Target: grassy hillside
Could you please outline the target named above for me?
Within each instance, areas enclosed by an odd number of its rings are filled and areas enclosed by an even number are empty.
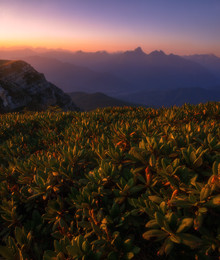
[[[62,113],[50,112],[21,114],[17,113],[0,115],[0,254],[6,259],[42,259],[46,260],[65,259],[208,259],[218,259],[220,251],[220,124],[220,103],[208,103],[195,106],[185,105],[180,108],[174,107],[170,109],[132,108],[111,108],[85,113],[70,112]]]
[[[136,105],[122,100],[111,97],[99,92],[95,93],[75,92],[69,94],[71,97],[74,104],[84,111],[89,111],[93,110],[97,108],[112,107],[116,107],[130,106],[134,106]]]

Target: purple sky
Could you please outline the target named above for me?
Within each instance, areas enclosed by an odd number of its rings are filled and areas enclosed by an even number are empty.
[[[220,56],[220,0],[111,0],[13,0],[0,0],[0,47],[26,46],[69,49],[90,51],[101,50],[114,51],[130,49],[140,46],[147,52],[157,49],[161,49],[168,53],[172,52],[178,54],[205,53],[213,53]]]

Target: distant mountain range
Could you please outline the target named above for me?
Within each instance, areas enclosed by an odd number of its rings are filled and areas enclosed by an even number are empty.
[[[2,113],[7,112],[20,111],[26,108],[29,110],[41,111],[46,109],[50,106],[58,106],[64,110],[79,110],[72,101],[71,98],[60,89],[46,80],[43,74],[38,72],[27,63],[23,61],[17,60],[0,60],[0,112]]]
[[[127,93],[135,90],[144,91],[148,90],[199,87],[207,88],[216,86],[220,84],[220,78],[216,77],[216,72],[211,68],[208,69],[192,59],[186,58],[171,54],[167,55],[161,51],[155,51],[149,54],[145,54],[140,47],[132,51],[128,51],[121,53],[110,54],[105,52],[90,53],[78,52],[74,53],[60,52],[48,52],[41,55],[41,60],[35,56],[25,58],[25,60],[34,66],[40,71],[43,71],[48,79],[59,86],[66,91],[70,92],[72,91],[101,92],[112,95],[121,92]],[[57,73],[58,60],[63,64],[59,64],[59,73]]]
[[[103,72],[97,72],[89,68],[75,65],[70,63],[60,61],[56,59],[52,58],[37,56],[32,56],[24,58],[26,62],[30,63],[33,67],[40,71],[44,73],[47,79],[64,90],[65,92],[82,91],[90,93],[99,92],[103,92],[108,94],[115,95],[122,92],[126,93],[129,87],[129,83],[125,80],[119,77],[109,73]]]
[[[82,92],[74,92],[72,93],[68,93],[71,97],[74,103],[78,107],[82,110],[85,111],[89,111],[93,110],[97,108],[112,107],[135,106],[138,106],[131,102],[127,102],[122,100],[111,97],[108,96],[102,93],[96,92],[98,93],[91,93],[93,94]]]
[[[220,87],[220,58],[214,55],[202,55],[180,56],[172,54],[167,55],[162,51],[154,51],[147,54],[139,47],[134,50],[116,53],[108,53],[104,51],[89,53],[81,51],[76,52],[72,52],[60,50],[53,51],[49,50],[33,50],[27,49],[15,51],[0,51],[0,58],[21,58],[29,63],[37,70],[44,73],[48,80],[59,87],[66,92],[83,92],[92,93],[101,92],[107,95],[130,102],[148,105],[172,105],[175,99],[177,104],[182,104],[182,102],[202,102],[199,100],[220,100],[218,94]]]

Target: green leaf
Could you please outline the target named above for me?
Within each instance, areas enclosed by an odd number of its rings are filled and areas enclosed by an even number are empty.
[[[203,160],[201,156],[197,158],[193,163],[194,166],[198,168],[199,167],[203,164]]]
[[[159,204],[164,201],[163,200],[163,199],[158,196],[148,196],[149,199],[154,202],[158,204]]]
[[[72,245],[73,246],[69,245],[66,247],[66,248],[69,255],[73,257],[77,257],[79,254],[79,250],[76,244]]]
[[[208,184],[204,187],[203,187],[200,193],[200,201],[206,200],[211,193],[211,189],[209,185]]]
[[[46,193],[44,192],[40,192],[38,193],[37,193],[29,197],[28,196],[28,200],[34,199]]]
[[[177,217],[176,213],[172,212],[170,214],[169,212],[166,216],[168,222],[170,227],[173,229],[175,229],[177,224],[178,217]]]
[[[190,160],[193,164],[196,160],[196,155],[194,151],[192,151],[190,155]]]
[[[208,209],[204,207],[202,207],[198,209],[198,212],[204,214],[208,212]]]
[[[205,205],[211,207],[215,208],[216,207],[220,207],[220,194],[218,195],[217,195],[211,198]]]
[[[152,168],[156,163],[156,160],[154,155],[153,154],[150,156],[149,163]]]
[[[193,223],[193,218],[186,218],[182,219],[182,220],[176,232],[177,233],[185,232],[186,231],[190,228],[192,227]]]
[[[161,213],[157,212],[155,214],[155,218],[159,226],[162,227],[164,226],[164,217]]]
[[[87,253],[89,252],[90,248],[90,243],[89,245],[88,241],[84,241],[82,244],[82,250]]]
[[[194,187],[196,185],[196,181],[198,177],[198,175],[196,175],[192,178],[191,178],[190,182]]]
[[[213,174],[216,175],[220,174],[220,162],[219,161],[215,161],[213,164],[212,169]]]
[[[174,243],[169,239],[171,238],[167,238],[165,242],[164,249],[164,251],[166,255],[169,255],[172,250],[174,246]]]
[[[188,246],[192,249],[198,248],[198,247],[202,245],[202,240],[199,238],[193,235],[185,233],[183,233],[179,234],[179,235],[181,239],[181,243],[182,243]]]
[[[159,240],[161,240],[168,236],[168,233],[165,232],[157,229],[152,229],[154,230],[150,230],[146,232],[143,234],[143,238],[147,240],[154,239],[158,241]]]
[[[142,185],[137,185],[139,186],[135,186],[130,189],[129,192],[132,194],[139,192],[142,190],[144,190],[142,189],[146,186]]]
[[[212,198],[212,204],[216,206],[220,206],[220,194]]]
[[[15,258],[11,251],[12,250],[4,246],[0,246],[0,255],[6,259],[10,260],[14,260]]]
[[[177,198],[179,199],[174,199],[170,201],[170,204],[174,205],[173,206],[185,208],[191,207],[195,204],[185,199],[181,199]]]
[[[166,238],[164,242],[160,248],[158,252],[159,255],[161,256],[165,254],[168,255],[171,251],[174,245],[174,244],[170,239],[170,237]]]
[[[173,173],[173,169],[172,165],[168,165],[166,169],[166,172],[171,175]]]
[[[171,240],[175,243],[180,244],[181,243],[181,239],[179,235],[172,234],[170,237]]]
[[[60,227],[66,229],[64,230],[68,230],[68,226],[66,222],[61,218],[60,217],[59,223]]]
[[[160,227],[155,219],[148,221],[146,225],[144,226],[147,228],[156,229]]]
[[[36,176],[35,181],[37,184],[38,185],[41,187],[44,187],[45,185],[45,183],[42,177],[38,176]]]
[[[43,260],[57,260],[57,254],[54,252],[50,250],[46,250],[48,251],[45,251],[43,256]]]
[[[20,227],[16,227],[15,230],[15,237],[20,246],[22,246],[24,242],[23,239],[23,233],[21,228]]]
[[[163,214],[165,215],[167,208],[166,202],[164,201],[163,200],[160,204],[160,209],[161,209]]]

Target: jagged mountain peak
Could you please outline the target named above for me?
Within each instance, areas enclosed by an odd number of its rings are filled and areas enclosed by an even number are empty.
[[[124,54],[126,55],[133,56],[131,57],[136,56],[145,56],[146,55],[144,51],[143,51],[141,47],[138,47],[133,50],[125,51]]]
[[[140,54],[145,54],[141,47],[140,46],[138,47],[134,50],[135,53]]]
[[[151,56],[158,57],[166,56],[166,54],[161,50],[157,51],[159,50],[154,50],[156,51],[152,51],[149,55]]]

